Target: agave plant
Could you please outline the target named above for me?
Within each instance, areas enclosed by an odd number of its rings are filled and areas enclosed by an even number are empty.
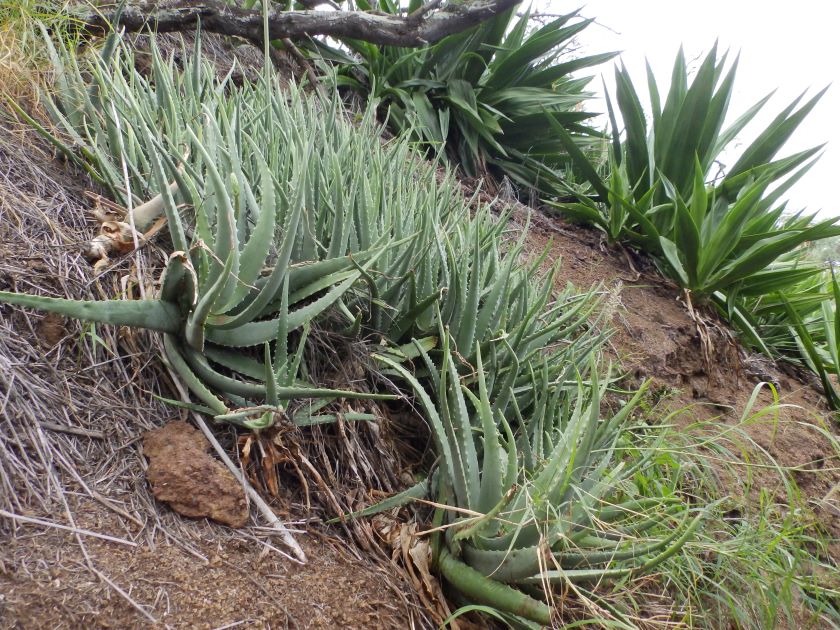
[[[550,112],[581,145],[588,146],[598,134],[584,123],[595,114],[580,110],[580,104],[590,95],[584,90],[590,79],[573,77],[574,73],[594,67],[613,57],[615,52],[575,58],[570,54],[574,38],[591,23],[572,12],[531,31],[530,10],[517,19],[513,8],[464,33],[451,36],[432,46],[415,50],[376,45],[353,40],[344,42],[358,58],[332,50],[323,51],[343,64],[341,83],[379,103],[385,109],[390,126],[438,149],[445,147],[468,176],[480,176],[493,169],[524,185],[553,192],[560,186],[557,172],[569,166],[565,148],[559,140],[544,133]],[[378,9],[393,14],[402,10],[397,0],[378,2]],[[361,10],[375,8],[366,0],[355,2]],[[423,3],[412,0],[407,8],[410,13]]]
[[[826,291],[826,271],[822,265],[812,263],[798,250],[773,263],[766,269],[756,273],[746,282],[727,293],[717,292],[712,296],[712,302],[722,316],[732,323],[746,343],[769,356],[799,362],[801,355],[788,311],[789,306],[795,310],[798,318],[805,322],[813,338],[820,344],[825,340],[816,321],[823,302],[831,299],[831,293]]]
[[[714,46],[690,81],[682,51],[677,56],[667,97],[663,105],[659,90],[649,70],[649,93],[652,110],[649,123],[626,68],[616,68],[617,100],[626,130],[622,141],[611,101],[609,107],[613,130],[609,177],[602,176],[559,123],[553,126],[591,186],[594,196],[581,195],[576,203],[552,203],[560,212],[603,228],[612,240],[627,241],[654,255],[662,272],[702,299],[719,291],[733,291],[751,283],[754,275],[805,243],[840,234],[837,217],[815,222],[816,214],[784,218],[786,203],[780,201],[789,188],[809,169],[820,147],[775,160],[777,153],[824,93],[820,92],[796,110],[799,98],[785,108],[749,146],[722,178],[713,172],[721,154],[770,98],[763,98],[727,128],[723,128],[738,62],[725,70],[726,54],[719,60]],[[801,278],[777,273],[776,280],[796,282]]]

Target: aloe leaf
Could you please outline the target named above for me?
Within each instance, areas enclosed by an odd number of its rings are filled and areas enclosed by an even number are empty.
[[[229,411],[225,404],[215,395],[193,371],[181,353],[177,339],[172,334],[165,334],[164,339],[164,356],[170,365],[185,382],[189,390],[195,395],[216,414],[225,414]]]
[[[435,443],[437,452],[441,459],[442,473],[449,480],[455,479],[454,460],[447,433],[437,409],[422,384],[404,367],[389,357],[383,354],[373,354],[372,358],[384,364],[395,371],[401,378],[407,382],[419,399],[422,407],[432,428],[432,437]]]
[[[319,425],[336,423],[340,420],[350,422],[366,421],[369,422],[376,422],[381,419],[374,414],[350,412],[339,414],[308,414],[297,412],[291,419],[293,424],[299,427],[309,427]]]
[[[190,310],[197,299],[197,292],[195,272],[185,252],[177,251],[170,254],[163,272],[161,280],[160,300],[180,305],[182,310],[186,312]]]
[[[187,132],[204,159],[217,206],[216,235],[214,253],[218,260],[227,261],[231,256],[231,267],[219,297],[222,304],[227,303],[230,299],[236,287],[240,264],[240,253],[237,232],[235,213],[227,187],[220,174],[213,157],[206,147],[209,138],[218,132],[217,125],[213,124],[208,127],[208,132],[203,143],[191,128],[187,127]],[[211,113],[207,112],[206,120],[214,120]]]
[[[277,214],[273,178],[264,159],[259,153],[255,153],[259,165],[261,182],[260,189],[262,196],[262,207],[256,224],[251,235],[242,252],[237,286],[227,304],[221,308],[221,312],[226,312],[239,303],[252,289],[251,287],[259,275],[265,263],[274,239],[275,218]]]
[[[480,493],[477,510],[486,512],[498,504],[502,497],[503,491],[501,450],[499,445],[498,432],[490,402],[483,363],[479,344],[476,344],[476,370],[478,374],[479,395],[477,408],[481,422],[483,438],[483,462],[481,470],[481,480]]]
[[[288,275],[284,280],[280,306],[277,314],[278,325],[275,346],[275,357],[273,369],[275,375],[279,378],[284,378],[281,374],[287,367],[289,357],[288,350],[288,339],[289,335],[288,316],[289,297],[288,294]],[[295,374],[289,375],[293,379]]]
[[[275,338],[278,330],[279,318],[269,320],[249,322],[234,328],[229,320],[225,322],[225,328],[215,326],[207,330],[206,335],[207,339],[221,346],[243,347],[262,344]],[[318,317],[344,295],[359,278],[360,272],[354,272],[342,283],[334,287],[323,296],[305,306],[290,312],[286,319],[289,332],[294,330]]]
[[[154,394],[153,395],[154,398],[169,405],[180,409],[184,409],[206,415],[215,415],[215,412],[208,406],[185,402],[179,400],[171,399]]]
[[[265,393],[265,400],[268,405],[276,407],[280,405],[280,401],[278,393],[279,385],[273,366],[271,355],[270,345],[266,342],[264,346],[264,371]]]
[[[419,318],[435,304],[440,302],[442,298],[442,293],[438,292],[427,296],[421,300],[404,313],[391,327],[389,336],[392,340],[397,341],[403,338],[417,323]]]
[[[156,300],[118,300],[84,301],[31,295],[0,291],[0,302],[51,312],[86,321],[124,326],[129,326],[169,333],[176,333],[181,329],[182,320],[179,308],[173,303]]]
[[[493,332],[498,324],[500,312],[504,307],[503,303],[510,279],[513,272],[516,255],[512,253],[508,255],[508,259],[498,275],[485,299],[477,316],[475,332],[475,339],[481,343],[489,333]]]
[[[442,549],[438,558],[438,566],[445,579],[458,590],[473,601],[490,605],[497,610],[511,613],[545,625],[551,625],[551,609],[545,604],[511,587],[486,577],[466,564],[453,557],[446,549]]]
[[[410,487],[369,507],[326,521],[327,524],[332,524],[344,521],[371,516],[411,503],[412,501],[426,497],[429,492],[431,475]]]
[[[450,349],[450,336],[439,322],[441,329],[443,364],[440,368],[438,379],[438,404],[446,439],[450,444],[454,476],[450,478],[458,505],[471,509],[478,498],[479,481],[477,455],[472,436],[472,429],[460,387],[460,378],[454,366]]]
[[[204,355],[189,348],[183,348],[184,357],[195,374],[212,387],[220,391],[244,397],[265,400],[267,395],[265,383],[253,383],[237,380],[220,373],[211,366]],[[277,399],[282,401],[300,398],[338,398],[384,400],[396,399],[393,395],[351,391],[311,386],[295,386],[289,387],[277,386],[275,390]],[[266,375],[263,369],[263,378]]]
[[[294,379],[299,372],[303,357],[303,354],[306,347],[306,341],[310,332],[311,328],[310,324],[307,322],[304,326],[298,342],[298,347],[294,356],[292,362],[287,371],[286,377],[281,384],[286,385],[291,385]]]
[[[463,352],[468,352],[472,348],[475,335],[476,321],[478,314],[478,307],[481,290],[480,280],[482,271],[481,266],[482,261],[479,240],[477,230],[474,236],[472,264],[469,268],[469,280],[465,288],[467,293],[463,309],[455,314],[454,321],[458,324],[457,328],[456,345]]]
[[[209,275],[208,282],[212,282],[199,298],[193,310],[188,316],[184,332],[187,343],[193,348],[199,351],[203,350],[205,335],[205,327],[208,317],[215,308],[217,303],[223,298],[222,293],[228,284],[235,258],[231,253],[222,269],[214,268]]]
[[[224,326],[233,327],[244,325],[258,315],[261,311],[274,297],[276,293],[283,283],[288,270],[289,262],[303,211],[302,192],[299,191],[292,205],[291,211],[284,226],[284,234],[280,252],[275,262],[271,273],[256,298],[252,301],[240,312],[227,318]]]
[[[258,381],[264,379],[264,363],[245,355],[240,351],[217,347],[210,345],[205,345],[203,354],[212,362],[229,369],[245,377]]]

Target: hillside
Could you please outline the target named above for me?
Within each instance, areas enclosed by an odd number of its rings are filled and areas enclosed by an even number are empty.
[[[377,422],[297,429],[286,452],[257,453],[265,444],[228,424],[212,429],[225,451],[244,469],[303,547],[309,562],[298,564],[270,527],[257,525],[259,516],[236,528],[182,516],[156,498],[148,479],[172,481],[180,468],[193,472],[192,482],[166,499],[234,523],[243,517],[242,489],[213,455],[202,436],[182,422],[192,416],[159,400],[180,397],[162,361],[160,335],[121,327],[89,324],[1,304],[0,317],[0,628],[167,628],[430,628],[439,626],[461,602],[444,599],[441,585],[429,567],[421,531],[430,525],[426,507],[407,508],[345,525],[323,523],[338,513],[369,505],[411,484],[428,461],[429,430],[411,411],[393,404],[371,405]],[[708,470],[691,473],[702,488],[705,472],[732,495],[725,521],[733,529],[766,528],[769,557],[775,539],[794,540],[828,566],[840,556],[840,434],[813,374],[745,350],[725,323],[701,306],[692,313],[681,288],[660,276],[650,259],[630,249],[608,244],[599,231],[569,223],[538,206],[528,208],[511,197],[480,195],[496,216],[511,211],[506,233],[525,234],[523,262],[540,260],[543,271],[562,260],[555,282],[558,293],[570,283],[582,292],[598,286],[606,318],[595,326],[612,333],[604,354],[628,392],[653,379],[637,414],[654,429],[664,426],[685,437],[683,449],[707,455]],[[158,289],[152,279],[164,265],[171,247],[163,231],[135,256],[116,259],[100,274],[79,253],[95,231],[89,192],[104,194],[83,172],[57,159],[37,135],[4,110],[0,130],[0,290],[93,300]],[[640,627],[692,627],[692,621],[655,577],[632,585],[638,592],[635,615]],[[778,628],[823,628],[828,621],[798,600],[791,619],[778,610]],[[352,377],[365,371],[349,343],[333,371]],[[564,593],[566,620],[592,615],[585,602]],[[810,577],[829,589],[840,589],[837,574],[820,568]],[[602,406],[610,411],[628,397],[617,385]],[[460,627],[486,626],[488,618],[472,615],[458,619]],[[741,567],[762,549],[744,549]],[[157,441],[147,433],[168,426]],[[762,579],[760,562],[750,580]],[[465,194],[475,192],[464,178]],[[679,450],[674,440],[662,448]]]

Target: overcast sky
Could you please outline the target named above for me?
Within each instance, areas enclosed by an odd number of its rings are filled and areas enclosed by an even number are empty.
[[[828,216],[840,215],[840,196],[833,191],[840,187],[840,35],[837,31],[836,2],[823,0],[801,0],[795,2],[776,0],[635,0],[580,0],[583,16],[596,18],[597,23],[584,30],[579,39],[587,54],[619,49],[637,87],[646,94],[644,63],[646,57],[657,75],[660,92],[665,92],[676,51],[683,44],[687,59],[691,60],[708,51],[717,37],[720,49],[741,54],[730,111],[733,119],[771,90],[777,89],[776,94],[765,107],[763,118],[757,118],[742,134],[741,140],[747,142],[764,127],[766,122],[804,90],[814,93],[829,83],[833,85],[779,156],[819,144],[829,143],[822,158],[788,194],[790,209],[805,207]],[[537,4],[546,10],[562,13],[580,6],[561,0],[544,0]],[[608,87],[613,88],[612,64],[604,69]],[[602,91],[599,77],[590,87]]]

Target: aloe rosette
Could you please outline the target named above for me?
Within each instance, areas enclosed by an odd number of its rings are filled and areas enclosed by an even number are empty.
[[[163,197],[171,236],[177,250],[169,257],[157,299],[139,300],[78,301],[0,292],[2,301],[102,323],[143,327],[164,333],[166,357],[201,402],[219,419],[238,420],[249,426],[264,426],[273,417],[266,412],[256,421],[231,414],[230,403],[247,408],[262,403],[278,406],[281,401],[301,397],[378,397],[373,394],[319,388],[296,379],[302,354],[288,352],[292,332],[302,328],[298,343],[302,347],[311,323],[345,294],[384,249],[384,243],[352,258],[347,256],[294,265],[290,260],[303,210],[302,195],[284,199],[266,164],[262,162],[258,205],[254,194],[249,191],[256,222],[242,245],[236,223],[243,212],[237,213],[219,170],[230,164],[215,165],[206,146],[211,145],[223,156],[224,147],[219,129],[211,125],[205,128],[203,143],[195,143],[205,159],[200,177],[206,177],[216,204],[204,203],[204,195],[191,199],[196,215],[196,224],[190,244],[174,198],[167,183],[167,176],[175,177],[180,190],[199,190],[199,173],[194,165],[181,174],[171,159],[162,161],[154,151],[150,154]],[[254,346],[265,347],[264,365],[234,350]],[[285,238],[278,244],[274,244],[274,226],[281,221]]]
[[[268,82],[226,95],[227,78],[219,81],[197,53],[193,63],[182,73],[152,48],[154,85],[136,73],[130,53],[109,39],[105,52],[91,64],[91,84],[86,83],[82,66],[72,55],[53,52],[64,71],[56,98],[46,97],[58,127],[82,148],[81,155],[61,137],[41,131],[129,204],[130,194],[159,194],[173,246],[157,299],[90,302],[2,293],[0,300],[98,322],[142,327],[165,333],[166,356],[204,406],[218,418],[261,427],[272,420],[266,411],[257,420],[236,414],[237,407],[254,408],[297,397],[379,397],[373,394],[319,388],[297,379],[307,333],[317,318],[346,306],[341,302],[380,258],[391,270],[395,259],[412,262],[420,254],[407,250],[418,238],[410,214],[403,223],[383,195],[424,202],[406,194],[409,178],[378,186],[356,171],[348,196],[337,160],[342,151],[366,156],[383,165],[406,154],[405,143],[384,151],[369,123],[362,132],[339,120],[336,110],[324,112],[293,89],[287,102]],[[425,198],[433,210],[450,200],[435,187]],[[434,178],[431,167],[421,173]],[[136,175],[120,179],[120,171]],[[289,347],[296,339],[298,351]]]
[[[656,478],[655,448],[633,450],[630,417],[647,387],[642,387],[616,414],[603,418],[601,408],[607,383],[599,383],[596,370],[589,370],[590,382],[581,381],[580,371],[571,364],[563,377],[551,376],[547,360],[540,369],[531,369],[527,382],[510,388],[509,395],[493,394],[489,380],[495,373],[493,360],[486,365],[478,347],[472,376],[460,375],[446,334],[442,331],[443,344],[439,369],[420,379],[405,366],[383,354],[376,357],[393,375],[409,384],[432,429],[440,463],[431,478],[363,514],[369,514],[430,493],[438,503],[454,507],[439,509],[435,523],[442,531],[433,544],[434,561],[449,584],[470,601],[487,604],[517,622],[551,623],[552,609],[540,595],[553,584],[585,585],[647,573],[678,552],[693,536],[706,511],[692,509],[675,490]],[[435,362],[418,343],[417,352],[429,366]],[[651,480],[646,490],[633,483],[636,476]]]

